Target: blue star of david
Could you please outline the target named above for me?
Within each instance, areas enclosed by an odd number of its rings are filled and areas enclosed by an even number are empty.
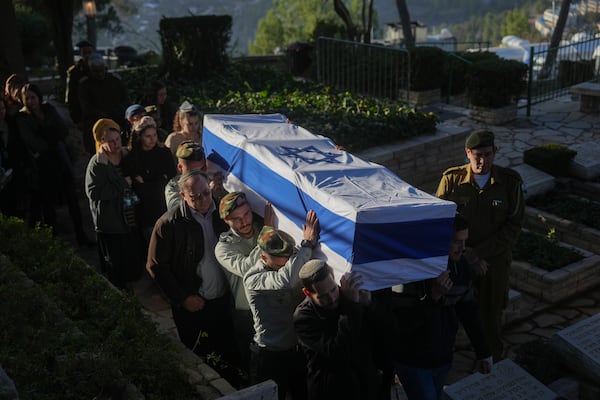
[[[329,163],[341,163],[336,159],[343,154],[337,154],[320,150],[311,145],[306,147],[300,148],[281,146],[279,147],[284,150],[279,153],[281,156],[285,156],[296,157],[302,160],[307,163],[311,164],[322,163],[322,162]]]

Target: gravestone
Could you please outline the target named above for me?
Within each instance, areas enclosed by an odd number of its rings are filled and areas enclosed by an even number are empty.
[[[575,372],[589,379],[593,382],[600,382],[600,313],[581,321],[567,328],[555,333],[553,337],[553,341],[560,353],[566,365]]]
[[[600,144],[593,142],[588,142],[584,143],[580,143],[568,147],[577,152],[577,153],[569,165],[569,173],[573,176],[585,180],[592,180],[600,176],[600,157],[598,156],[600,153]]]
[[[528,164],[522,164],[513,168],[517,172],[519,173],[523,181],[523,188],[525,199],[535,196],[543,194],[553,189],[555,185],[555,178],[551,175],[536,168]]]
[[[491,373],[487,374],[475,373],[445,388],[445,392],[450,399],[455,400],[477,400],[481,399],[490,400],[520,399],[525,400],[556,400],[558,396],[519,366],[508,358],[493,365]]]
[[[241,390],[216,399],[217,400],[278,400],[278,391],[277,384],[272,380],[268,380],[263,382],[246,388]]]

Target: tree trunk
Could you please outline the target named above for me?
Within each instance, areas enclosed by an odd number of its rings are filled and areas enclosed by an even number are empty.
[[[404,43],[406,48],[410,48],[414,46],[415,40],[412,33],[410,16],[406,2],[406,0],[396,0],[396,3],[401,23],[403,32],[404,39]]]
[[[370,43],[371,39],[372,22],[373,16],[373,6],[374,0],[369,0],[367,19],[367,23],[364,29],[365,29],[363,40],[364,43]]]
[[[0,0],[0,82],[4,82],[7,77],[13,73],[25,75],[25,63],[20,38],[17,28],[16,20],[16,16],[12,0]]]
[[[552,68],[556,61],[558,50],[566,24],[571,4],[571,0],[562,0],[559,16],[555,27],[553,31],[547,55],[538,79],[545,79],[549,78]]]
[[[73,56],[72,33],[74,8],[72,0],[43,0],[48,11],[52,21],[53,36],[54,46],[55,46],[59,72],[61,79],[66,80],[66,71],[74,62]]]
[[[346,6],[343,2],[343,0],[334,0],[334,10],[343,21],[346,27],[347,33],[347,39],[353,41],[357,40],[357,31],[352,19],[351,15]]]

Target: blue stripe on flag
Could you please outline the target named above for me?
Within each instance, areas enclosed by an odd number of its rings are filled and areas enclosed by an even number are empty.
[[[443,256],[448,254],[452,229],[453,218],[369,224],[357,223],[334,213],[317,202],[309,195],[251,155],[239,148],[228,143],[205,127],[203,129],[203,144],[209,158],[234,175],[264,198],[270,201],[294,223],[300,228],[305,221],[306,212],[312,208],[317,213],[321,226],[321,240],[333,251],[351,263],[363,264],[372,262],[405,258],[418,259]]]

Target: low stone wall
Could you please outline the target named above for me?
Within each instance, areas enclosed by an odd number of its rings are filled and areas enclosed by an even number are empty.
[[[399,99],[407,101],[410,105],[415,106],[422,106],[430,104],[439,103],[441,99],[441,88],[429,90],[423,91],[408,91],[403,89],[399,90]]]
[[[357,155],[362,158],[385,166],[406,182],[428,192],[435,190],[444,170],[450,167],[464,164],[466,159],[464,148],[465,139],[470,131],[466,128],[456,127],[440,127],[434,135],[418,136],[395,144],[372,148]]]
[[[511,287],[528,293],[540,299],[553,303],[563,300],[597,285],[600,284],[600,256],[585,252],[586,257],[582,260],[553,271],[547,271],[525,262],[517,261],[513,261],[511,268],[510,279]]]
[[[596,254],[600,254],[600,231],[575,222],[570,220],[564,219],[553,214],[542,211],[532,207],[526,207],[524,226],[529,229],[545,234],[553,227],[556,231],[557,238],[561,241]]]
[[[476,121],[489,125],[504,125],[516,119],[517,113],[517,104],[494,109],[474,106],[470,106],[470,118]]]

